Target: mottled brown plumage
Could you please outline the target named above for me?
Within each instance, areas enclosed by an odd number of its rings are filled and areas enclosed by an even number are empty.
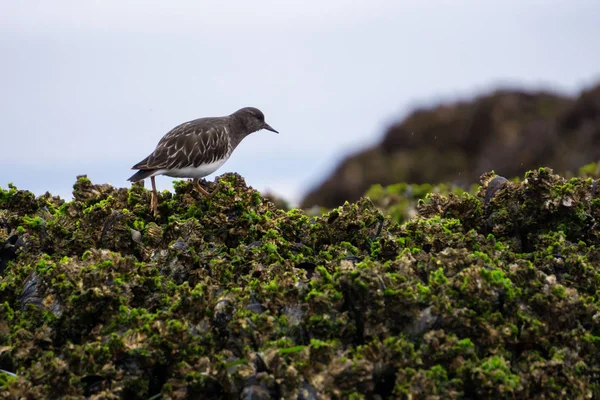
[[[216,171],[231,155],[234,150],[245,137],[258,130],[265,129],[279,133],[265,122],[263,113],[255,107],[245,107],[228,116],[201,118],[178,125],[165,135],[159,142],[155,150],[147,157],[133,166],[138,171],[127,180],[135,182],[151,176],[153,188],[153,209],[156,213],[157,202],[154,176],[161,175],[194,179],[194,186],[203,194],[209,194],[198,183],[199,179]]]
[[[153,153],[137,164],[132,168],[141,169],[161,169],[165,168],[172,169],[182,168],[188,166],[197,166],[202,164],[211,163],[226,156],[230,148],[229,144],[230,142],[226,137],[225,131],[214,126],[210,126],[204,128],[193,122],[189,122],[178,126],[171,131],[161,139]],[[214,119],[201,121],[204,125]],[[214,122],[222,122],[218,120]]]

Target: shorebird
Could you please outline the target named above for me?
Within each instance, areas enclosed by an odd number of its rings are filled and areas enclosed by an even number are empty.
[[[157,212],[158,200],[155,181],[155,175],[165,175],[170,177],[187,178],[193,179],[194,188],[202,195],[211,195],[199,183],[199,179],[211,174],[221,167],[229,158],[235,149],[245,137],[254,132],[264,129],[274,132],[279,133],[265,122],[264,114],[258,109],[253,107],[245,107],[227,116],[201,118],[180,124],[164,135],[153,152],[143,160],[134,165],[132,169],[139,170],[127,180],[135,182],[151,177],[152,195],[151,207],[154,214]]]

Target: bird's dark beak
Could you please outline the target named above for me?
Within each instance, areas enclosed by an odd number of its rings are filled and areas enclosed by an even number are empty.
[[[263,127],[263,129],[265,129],[276,133],[280,133],[269,125],[270,124],[265,123]]]

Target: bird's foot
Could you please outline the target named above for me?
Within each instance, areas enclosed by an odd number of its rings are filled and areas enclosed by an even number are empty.
[[[202,187],[199,183],[198,180],[194,180],[193,185],[196,190],[203,196],[210,196],[210,193],[203,188]]]
[[[209,197],[209,198],[216,194],[216,191],[217,193],[219,189],[221,184],[220,182],[217,182],[216,186],[213,190],[207,197]]]

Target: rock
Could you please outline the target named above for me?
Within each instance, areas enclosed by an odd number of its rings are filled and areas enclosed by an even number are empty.
[[[4,242],[0,247],[0,276],[4,270],[8,265],[8,263],[16,258],[16,249],[17,251],[16,245],[18,241],[19,236],[15,234],[7,238]]]
[[[151,213],[149,191],[139,184],[127,189],[95,184],[83,177],[75,184],[76,197],[67,203],[48,195],[38,197],[17,188],[0,189],[1,257],[3,269],[0,279],[0,388],[14,398],[170,398],[177,399],[264,398],[315,399],[326,398],[599,398],[600,388],[593,384],[600,366],[597,335],[600,328],[600,304],[597,299],[600,271],[600,232],[595,226],[600,217],[600,206],[592,178],[568,178],[541,167],[510,183],[492,172],[482,174],[478,188],[460,193],[448,186],[394,184],[377,194],[311,217],[300,210],[282,210],[250,188],[237,173],[219,176],[220,188],[210,200],[197,195],[190,182],[176,181],[174,194],[160,193],[158,218]],[[400,209],[410,199],[412,217]],[[396,213],[385,214],[386,205]]]
[[[465,188],[475,182],[483,172],[490,170],[507,177],[521,176],[529,169],[545,164],[562,173],[573,171],[586,164],[600,159],[600,84],[584,92],[576,99],[552,93],[500,90],[473,99],[415,111],[402,121],[391,126],[377,145],[345,158],[329,177],[307,194],[301,202],[303,210],[318,206],[329,208],[340,206],[346,201],[356,201],[374,184],[388,185],[400,182],[415,184],[448,182]]]

